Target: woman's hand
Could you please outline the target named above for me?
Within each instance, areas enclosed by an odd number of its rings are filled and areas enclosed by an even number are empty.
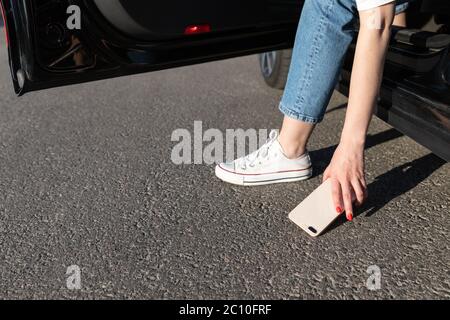
[[[367,197],[367,189],[364,174],[364,145],[358,145],[341,141],[333,156],[333,157],[323,176],[323,181],[331,178],[332,188],[332,195],[337,213],[341,213],[345,210],[347,218],[350,222],[353,218],[353,199],[359,207]]]

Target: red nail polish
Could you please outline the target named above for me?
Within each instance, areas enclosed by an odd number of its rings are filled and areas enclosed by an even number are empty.
[[[337,206],[336,209],[337,213],[340,213],[338,214],[342,213],[342,208],[339,206]]]
[[[352,221],[353,219],[353,214],[348,214],[347,217],[348,221]]]

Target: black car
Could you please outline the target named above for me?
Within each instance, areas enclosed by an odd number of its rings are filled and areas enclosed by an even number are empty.
[[[15,92],[19,95],[36,90],[175,67],[251,54],[260,53],[261,71],[267,83],[272,87],[283,88],[285,83],[290,61],[290,53],[302,7],[303,0],[244,0],[211,1],[207,0],[185,1],[176,0],[156,1],[134,0],[0,0],[7,37],[11,72]],[[381,118],[448,161],[450,160],[450,4],[449,0],[416,0],[408,12],[409,18],[408,29],[394,27],[377,114]],[[354,50],[354,45],[349,51],[338,88],[344,95],[348,93],[349,82]]]

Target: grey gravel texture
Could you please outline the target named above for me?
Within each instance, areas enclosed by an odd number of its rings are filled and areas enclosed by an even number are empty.
[[[344,117],[346,99],[337,93],[333,96],[326,118],[314,133],[310,146],[316,174],[312,179],[303,182],[250,188],[243,188],[221,183],[215,178],[212,165],[174,165],[170,159],[172,147],[171,134],[177,127],[192,130],[194,120],[202,120],[204,128],[278,128],[282,117],[276,108],[282,92],[267,87],[260,77],[256,57],[252,56],[165,71],[43,91],[17,98],[13,93],[2,34],[0,52],[0,298],[74,298],[243,299],[341,299],[381,299],[450,298],[450,292],[450,196],[450,165],[376,118],[371,125],[366,154],[367,177],[370,197],[352,224],[341,220],[319,239],[312,239],[287,219],[287,213],[320,184],[322,174],[338,141]],[[81,268],[82,289],[71,291],[66,288],[66,267],[76,264]],[[380,266],[382,273],[381,289],[373,292],[366,288],[367,268],[372,265]]]

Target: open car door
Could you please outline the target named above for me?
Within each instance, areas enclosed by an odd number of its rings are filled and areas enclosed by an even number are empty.
[[[36,90],[163,69],[284,48],[292,46],[303,1],[299,0],[219,0],[215,1],[205,0],[188,1],[178,0],[151,1],[143,0],[0,0],[7,37],[10,67],[15,91],[19,95]]]

